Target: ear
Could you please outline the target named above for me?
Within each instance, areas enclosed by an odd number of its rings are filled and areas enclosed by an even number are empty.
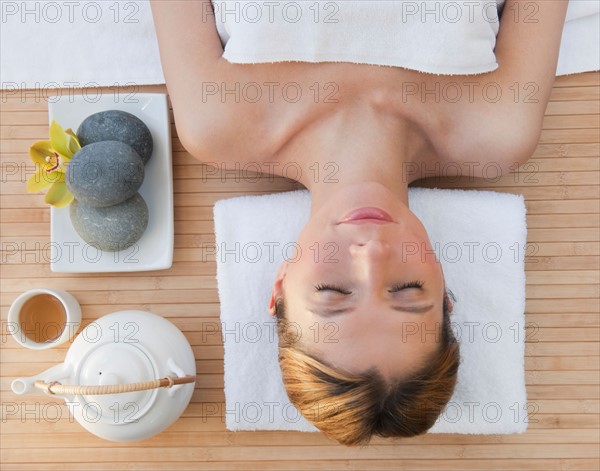
[[[453,309],[453,302],[449,295],[448,295],[446,291],[444,293],[444,298],[448,306],[449,312],[452,313]]]
[[[444,283],[444,301],[447,303],[449,312],[452,313],[453,309],[453,303],[452,299],[448,293],[445,282]]]
[[[449,309],[450,314],[453,310],[453,302],[449,295],[448,294],[445,279],[442,265],[440,262],[440,267],[442,275],[444,282],[443,292],[444,300],[447,304],[449,308]]]
[[[288,264],[287,260],[280,265],[273,287],[269,303],[269,314],[273,316],[275,313],[275,299],[281,296],[283,291],[283,282],[285,278],[287,270]]]

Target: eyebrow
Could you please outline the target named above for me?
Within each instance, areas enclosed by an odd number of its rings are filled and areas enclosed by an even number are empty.
[[[423,314],[431,310],[435,306],[432,304],[424,306],[391,306],[392,309],[399,312],[402,312],[418,314]],[[325,310],[319,311],[308,308],[309,312],[311,312],[321,317],[332,316],[355,311],[354,307],[350,308],[337,309],[329,310]]]

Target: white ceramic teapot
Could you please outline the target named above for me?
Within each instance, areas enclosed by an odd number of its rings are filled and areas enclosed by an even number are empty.
[[[15,379],[10,386],[15,394],[40,393],[55,394],[63,397],[73,417],[90,432],[104,439],[115,441],[129,441],[145,439],[162,431],[174,422],[183,412],[190,401],[194,388],[196,370],[194,354],[187,340],[180,330],[168,320],[149,312],[129,310],[106,315],[86,326],[74,341],[68,351],[63,364],[57,365],[34,377]]]

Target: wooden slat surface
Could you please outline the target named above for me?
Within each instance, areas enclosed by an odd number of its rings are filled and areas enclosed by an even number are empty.
[[[17,397],[10,390],[10,381],[17,376],[35,374],[63,360],[67,346],[39,352],[22,348],[3,332],[0,345],[1,439],[1,469],[6,470],[151,470],[170,469],[193,470],[386,470],[409,469],[470,470],[489,469],[600,470],[599,362],[600,202],[600,73],[585,73],[557,79],[546,114],[541,140],[532,160],[517,173],[495,181],[421,181],[421,186],[486,189],[525,195],[528,213],[527,306],[528,336],[525,361],[528,398],[536,410],[525,434],[495,436],[427,435],[404,440],[374,439],[369,448],[351,449],[337,445],[320,435],[291,432],[227,432],[224,425],[223,358],[214,257],[206,254],[202,244],[214,243],[212,205],[221,198],[296,189],[300,186],[284,179],[237,180],[203,173],[203,167],[186,153],[178,140],[172,117],[175,207],[175,253],[171,270],[125,274],[63,274],[50,272],[47,254],[23,250],[43,246],[49,242],[49,209],[44,205],[43,196],[26,194],[24,182],[33,168],[28,156],[28,146],[34,141],[47,138],[47,102],[30,94],[24,99],[2,96],[0,102],[1,240],[1,320],[5,323],[9,305],[21,291],[40,286],[65,289],[73,293],[83,306],[84,325],[111,311],[130,308],[147,309],[168,318],[182,330],[194,348],[199,378],[190,406],[173,426],[156,437],[137,443],[111,443],[87,433],[68,417],[67,408],[57,399],[42,397]],[[166,91],[165,86],[146,86],[138,91]]]

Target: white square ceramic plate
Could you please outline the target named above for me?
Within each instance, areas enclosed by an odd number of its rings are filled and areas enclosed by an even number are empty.
[[[106,252],[86,243],[77,233],[70,222],[69,207],[61,208],[51,207],[51,254],[50,265],[53,272],[81,273],[86,272],[128,272],[166,269],[172,266],[174,230],[172,164],[170,124],[166,94],[155,93],[137,93],[133,94],[102,94],[99,98],[82,95],[57,97],[56,101],[49,103],[49,121],[56,120],[64,129],[71,128],[76,133],[81,122],[90,115],[104,110],[120,110],[128,112],[140,118],[149,128],[153,138],[154,147],[152,156],[145,168],[145,177],[139,192],[146,201],[149,212],[148,227],[139,241],[127,249],[116,252]]]

